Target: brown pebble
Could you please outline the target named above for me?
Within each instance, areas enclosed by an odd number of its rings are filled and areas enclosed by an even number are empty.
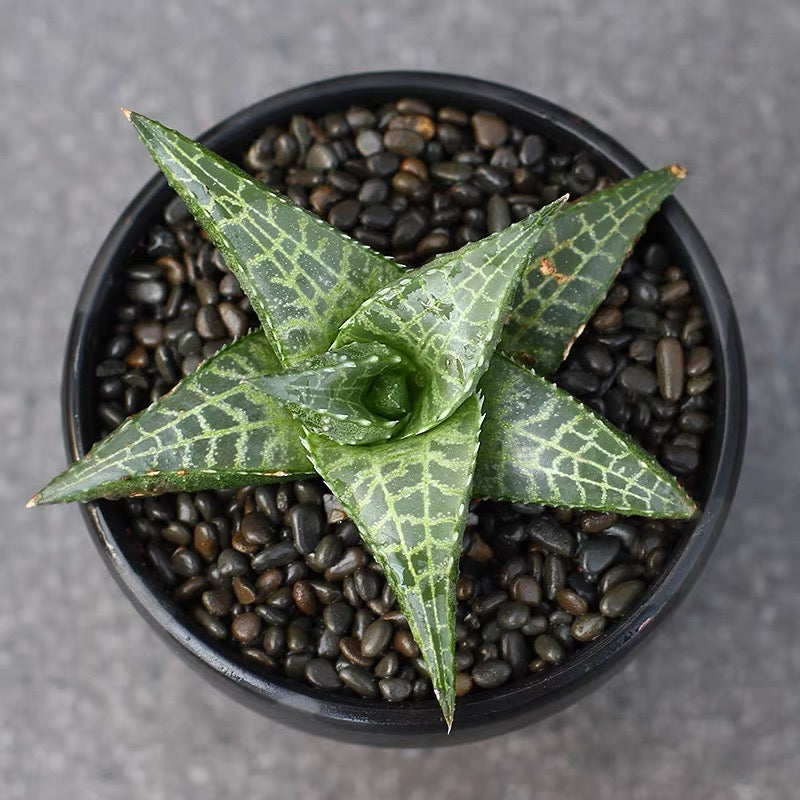
[[[275,567],[267,570],[256,578],[256,585],[260,597],[265,597],[280,587],[283,582],[283,574],[280,568]]]
[[[444,232],[434,231],[421,239],[417,245],[416,250],[416,255],[421,258],[441,253],[449,247],[450,241],[448,234]]]
[[[223,588],[213,589],[205,591],[202,595],[202,603],[208,613],[217,617],[225,616],[229,612],[233,602],[233,597],[230,590]]]
[[[174,545],[184,547],[190,544],[192,538],[191,533],[187,527],[178,521],[172,521],[163,528],[161,534],[163,539]]]
[[[257,595],[256,587],[247,579],[238,575],[232,579],[232,588],[238,602],[244,605],[249,605],[256,601]]]
[[[637,338],[632,341],[629,347],[628,354],[634,360],[641,363],[649,363],[655,358],[655,348],[654,344],[651,340],[643,338]]]
[[[584,642],[590,641],[596,638],[604,631],[606,624],[606,619],[601,614],[595,613],[588,613],[582,615],[575,619],[571,626],[570,630],[572,635],[577,641]]]
[[[681,339],[684,344],[688,346],[696,346],[702,341],[703,337],[702,330],[706,324],[704,317],[692,317],[685,324],[681,332]]]
[[[658,546],[649,553],[645,561],[646,574],[648,578],[653,579],[662,571],[667,559],[667,550]]]
[[[262,624],[260,619],[255,613],[249,612],[245,612],[234,617],[231,626],[231,632],[235,639],[242,643],[248,644],[252,642],[257,638],[261,631]]]
[[[553,511],[554,516],[559,523],[563,525],[568,525],[572,522],[573,516],[573,510],[567,507],[561,506],[557,506]]]
[[[474,589],[474,582],[469,576],[461,575],[458,579],[456,585],[456,599],[459,601],[466,601],[471,599]]]
[[[688,380],[686,387],[686,391],[689,396],[694,396],[702,394],[708,390],[714,382],[714,378],[713,374],[709,372],[698,376],[692,377]]]
[[[403,612],[398,609],[393,609],[382,614],[382,618],[394,624],[395,625],[407,630],[409,628],[407,620]]]
[[[492,549],[476,531],[471,534],[471,541],[469,549],[466,553],[466,557],[474,561],[481,562],[485,562],[491,559],[494,553]]]
[[[656,349],[656,364],[658,384],[661,395],[667,402],[677,402],[683,394],[684,382],[684,352],[681,344],[675,337],[665,337],[659,340]]]
[[[442,107],[438,113],[438,119],[442,122],[448,123],[459,126],[464,127],[469,124],[469,115],[464,110],[448,107]]]
[[[265,667],[271,669],[275,667],[275,661],[262,650],[263,649],[252,647],[244,647],[242,650],[243,655]]]
[[[580,524],[581,530],[587,533],[597,533],[602,532],[619,520],[618,514],[605,512],[584,512],[581,517]]]
[[[260,545],[248,542],[241,532],[236,532],[232,538],[231,543],[231,547],[239,552],[249,555],[252,555],[260,549]]]
[[[163,335],[163,327],[161,323],[155,320],[138,320],[133,327],[133,333],[138,342],[148,348],[154,348],[162,341]]]
[[[247,333],[249,326],[249,321],[247,315],[236,305],[227,301],[222,301],[217,307],[220,317],[228,332],[231,337],[236,338],[242,337]]]
[[[157,259],[156,263],[162,267],[165,278],[170,285],[175,286],[184,283],[186,276],[186,271],[184,266],[181,262],[174,258],[164,256]]]
[[[708,371],[712,365],[713,355],[711,349],[705,346],[698,346],[691,349],[686,365],[686,372],[687,376],[692,377],[698,376]]]
[[[685,280],[679,280],[663,285],[660,290],[660,298],[662,302],[669,305],[683,299],[688,296],[691,290],[690,284]]]
[[[618,584],[606,592],[600,600],[599,609],[604,616],[615,619],[623,616],[644,592],[646,585],[642,580],[630,580]]]
[[[615,283],[612,287],[606,299],[606,301],[609,305],[619,307],[623,305],[629,299],[630,292],[627,286],[621,283]]]
[[[547,634],[541,634],[534,639],[533,645],[536,655],[545,662],[549,664],[555,664],[559,663],[563,660],[565,653],[562,644],[555,638]]]
[[[683,278],[684,274],[682,269],[676,265],[671,265],[666,268],[664,275],[667,281],[671,283],[677,282]]]
[[[341,196],[331,187],[325,184],[315,188],[309,195],[309,204],[312,210],[318,215],[323,217],[327,215],[333,205],[341,199]]]
[[[312,616],[318,611],[318,606],[316,594],[312,586],[308,581],[302,580],[297,580],[292,587],[292,596],[296,606],[300,612],[308,616]]]
[[[401,114],[391,119],[388,126],[388,130],[401,130],[412,131],[420,136],[425,140],[429,140],[433,138],[436,132],[436,127],[434,122],[429,116],[420,114]]]
[[[390,152],[406,156],[416,156],[422,153],[425,147],[425,140],[418,134],[410,130],[390,130],[384,134],[383,141],[385,148]]]
[[[562,588],[557,591],[555,595],[555,599],[559,606],[570,614],[577,616],[584,614],[588,611],[588,604],[585,599],[572,590],[567,588]]]
[[[397,193],[412,198],[421,197],[428,192],[428,185],[413,172],[400,170],[392,177],[392,186]]]
[[[217,556],[219,552],[219,538],[217,529],[212,523],[206,522],[201,522],[195,527],[193,539],[194,548],[203,558],[207,562],[213,561]]]
[[[426,101],[416,97],[405,97],[398,100],[395,104],[398,112],[402,114],[420,114],[432,117],[434,113],[432,106]]]
[[[598,584],[598,591],[603,594],[618,584],[631,579],[640,577],[644,571],[643,567],[639,564],[632,562],[627,562],[612,566],[604,573]]]
[[[345,576],[353,574],[367,563],[367,557],[363,549],[359,547],[349,547],[345,551],[339,561],[325,571],[325,581],[341,581]]]
[[[225,326],[222,321],[216,308],[212,305],[203,305],[197,312],[195,320],[195,327],[200,336],[205,339],[219,339],[225,336],[227,331]]]
[[[509,130],[508,124],[498,116],[490,112],[480,111],[472,116],[471,121],[474,136],[477,143],[480,147],[487,148],[496,148],[502,145],[506,140],[508,136]]]
[[[392,643],[393,648],[401,655],[411,659],[419,657],[420,653],[419,649],[410,631],[406,630],[399,630],[395,632]]]
[[[146,369],[149,365],[149,357],[144,345],[139,344],[129,352],[126,358],[127,365],[133,368]]]
[[[473,689],[473,681],[471,676],[468,673],[460,672],[456,674],[455,681],[455,690],[456,696],[461,697],[466,695]]]
[[[215,303],[219,300],[219,293],[217,283],[209,278],[200,278],[196,280],[195,287],[198,300],[202,306]]]
[[[402,160],[400,167],[401,171],[404,171],[416,175],[420,180],[427,181],[429,176],[428,169],[426,165],[421,159],[413,157],[407,157]]]
[[[604,306],[599,309],[593,317],[591,323],[594,328],[599,331],[604,331],[616,329],[620,327],[622,320],[622,314],[619,308],[610,306]]]
[[[362,655],[360,644],[356,638],[352,636],[343,636],[339,642],[339,649],[342,655],[350,662],[363,667],[371,667],[375,660]]]

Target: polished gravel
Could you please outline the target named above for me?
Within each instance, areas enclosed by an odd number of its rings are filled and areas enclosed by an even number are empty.
[[[259,670],[276,670],[321,690],[360,694],[336,675],[352,664],[373,672],[384,701],[429,700],[433,693],[426,669],[387,583],[335,496],[319,481],[303,480],[274,486],[123,501],[133,536],[143,539],[149,568],[211,641],[231,643]],[[494,114],[433,106],[420,98],[405,97],[373,107],[352,106],[316,119],[298,115],[269,127],[244,151],[243,164],[261,180],[411,268],[490,232],[489,205],[503,204],[506,221],[523,218],[555,196],[587,193],[608,181],[586,152],[567,149],[538,133],[519,129]],[[571,626],[583,614],[599,611],[606,620],[622,619],[660,574],[691,526],[518,504],[474,501],[462,543],[456,627],[460,696],[482,689],[493,689],[559,665],[606,631],[606,625]],[[715,371],[706,336],[707,322],[682,269],[664,246],[647,232],[624,264],[614,285],[555,377],[557,383],[648,447],[702,502],[704,437],[713,428]],[[106,431],[155,400],[209,355],[259,322],[221,256],[175,198],[132,256],[126,270],[125,292],[103,316],[113,321],[96,374],[98,431]],[[685,363],[698,348],[705,357],[692,363],[696,374],[685,381]],[[637,577],[618,586],[621,567]],[[527,589],[514,595],[511,583],[523,580]],[[199,518],[192,537],[186,520]]]
[[[0,56],[4,109],[0,130],[3,193],[0,228],[7,255],[0,343],[4,354],[2,496],[7,546],[0,567],[7,607],[0,619],[0,707],[4,708],[0,755],[4,798],[227,797],[233,785],[240,794],[335,798],[352,795],[415,798],[531,797],[648,798],[793,798],[800,779],[797,623],[799,600],[796,462],[800,427],[794,401],[798,391],[798,230],[789,211],[800,197],[795,161],[799,116],[796,7],[790,0],[657,4],[509,3],[410,3],[400,8],[359,2],[286,4],[210,4],[198,15],[196,5],[172,0],[121,6],[87,0],[67,4],[12,3],[3,9]],[[752,426],[740,490],[726,532],[695,591],[634,663],[594,694],[542,725],[499,739],[450,751],[373,751],[320,740],[276,726],[213,692],[164,647],[122,596],[95,553],[75,507],[26,512],[19,503],[62,466],[58,392],[63,344],[80,279],[111,223],[154,168],[115,108],[125,102],[192,133],[265,94],[336,72],[391,67],[429,67],[482,75],[546,94],[594,120],[653,165],[686,159],[692,175],[678,193],[712,246],[734,295],[749,352]],[[236,35],[235,54],[222,44]]]

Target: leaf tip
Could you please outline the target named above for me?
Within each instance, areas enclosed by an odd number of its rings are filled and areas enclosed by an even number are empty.
[[[687,170],[685,166],[681,164],[676,163],[669,166],[668,168],[672,175],[676,177],[679,180],[683,180],[687,175]]]
[[[439,696],[437,692],[437,698],[439,701],[440,706],[447,729],[447,734],[449,735],[451,731],[453,723],[455,710],[455,703],[453,698]]]
[[[26,508],[32,508],[38,506],[41,500],[42,496],[41,492],[37,492],[34,496],[29,499],[26,504]]]
[[[133,113],[130,109],[125,107],[121,107],[121,111],[128,121],[131,121],[131,118]]]

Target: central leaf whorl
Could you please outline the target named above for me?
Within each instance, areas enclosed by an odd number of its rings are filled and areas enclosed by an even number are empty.
[[[326,436],[342,444],[371,444],[388,440],[402,428],[412,412],[414,395],[409,386],[414,383],[415,369],[403,355],[380,342],[365,343],[355,342],[304,360],[288,370],[259,377],[255,382],[256,386],[286,406],[310,430]]]
[[[486,369],[497,345],[504,319],[509,310],[522,272],[528,267],[531,250],[538,240],[544,221],[561,207],[563,199],[491,236],[434,259],[429,265],[407,273],[372,296],[344,323],[334,343],[334,349],[356,343],[379,342],[405,356],[417,369],[417,391],[412,395],[407,423],[393,432],[394,437],[406,438],[429,430],[448,418],[474,391]]]

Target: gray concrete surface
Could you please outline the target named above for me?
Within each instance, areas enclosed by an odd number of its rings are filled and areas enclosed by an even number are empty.
[[[800,602],[798,513],[800,240],[800,7],[795,0],[731,0],[504,2],[251,2],[3,0],[0,15],[0,396],[3,548],[0,563],[0,797],[11,799],[284,797],[533,798],[768,800],[797,797],[800,783]],[[348,71],[398,67],[463,72],[529,89],[569,106],[608,130],[651,165],[686,160],[693,173],[679,193],[720,260],[738,309],[748,352],[751,392],[750,440],[740,488],[724,538],[697,588],[644,654],[599,692],[544,723],[514,735],[449,751],[377,751],[320,740],[272,724],[210,690],[160,643],[117,590],[81,525],[77,507],[25,511],[25,499],[63,464],[58,394],[63,342],[80,283],[98,245],[126,202],[154,170],[116,108],[126,103],[194,134],[243,105],[292,85]]]

